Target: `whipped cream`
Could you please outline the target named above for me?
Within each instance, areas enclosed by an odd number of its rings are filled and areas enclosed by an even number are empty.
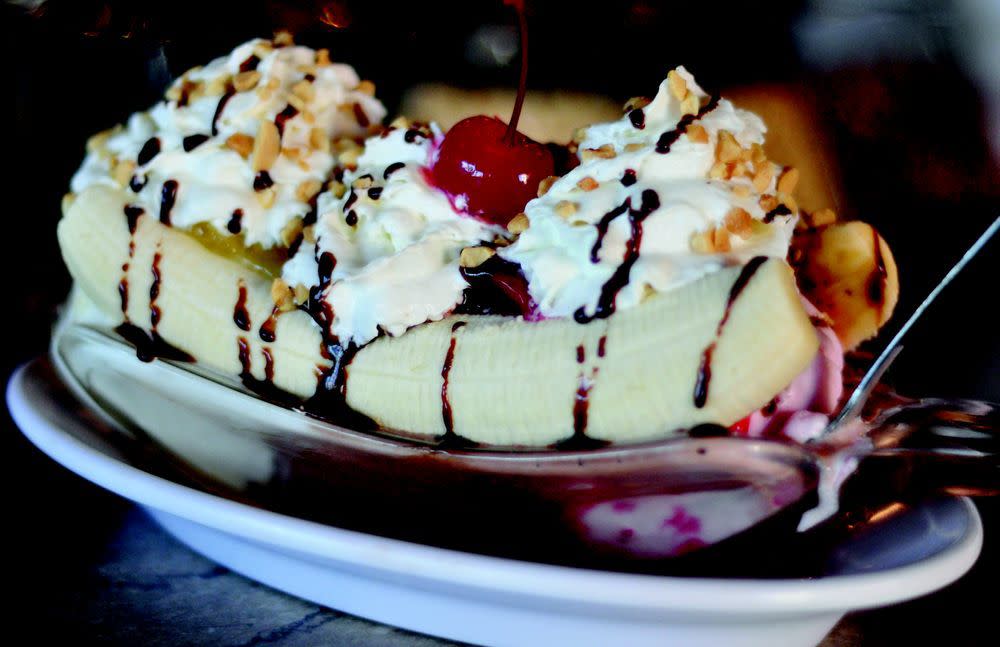
[[[243,233],[247,246],[258,244],[265,248],[288,245],[294,219],[304,218],[311,208],[309,204],[337,163],[330,149],[331,138],[364,136],[369,125],[380,123],[386,114],[383,105],[368,93],[351,66],[330,63],[324,51],[255,39],[236,47],[230,54],[187,72],[170,87],[163,102],[130,117],[126,126],[97,141],[71,182],[72,191],[79,192],[93,184],[128,185],[135,194],[131,202],[175,227],[188,229],[199,223],[209,223],[222,233]],[[263,156],[266,168],[256,168],[252,149],[266,122],[274,123],[280,132],[278,156]]]
[[[495,238],[503,229],[455,212],[445,194],[429,185],[423,173],[443,135],[433,123],[428,130],[392,128],[367,140],[355,170],[346,171],[343,180],[348,189],[340,198],[328,190],[319,196],[314,245],[303,244],[283,268],[283,279],[290,285],[325,286],[320,296],[333,314],[329,332],[343,343],[364,344],[376,337],[380,331],[397,336],[416,324],[443,319],[462,299],[463,290],[469,286],[459,271],[458,261],[462,248]],[[335,262],[329,276],[321,277],[319,260],[328,253]]]
[[[530,225],[514,244],[499,251],[501,256],[520,265],[528,281],[530,294],[543,317],[575,316],[581,322],[639,304],[648,293],[671,290],[726,266],[746,263],[755,256],[786,257],[796,217],[790,209],[768,210],[764,206],[777,206],[777,198],[760,199],[775,194],[780,168],[763,158],[764,124],[756,115],[735,108],[728,100],[711,100],[682,67],[662,82],[655,98],[647,106],[633,109],[620,120],[588,127],[577,151],[581,164],[555,182],[544,195],[528,203],[525,210]],[[733,141],[743,158],[728,163],[720,160],[716,150]]]

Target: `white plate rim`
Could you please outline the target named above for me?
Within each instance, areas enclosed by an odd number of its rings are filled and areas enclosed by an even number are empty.
[[[696,578],[627,574],[518,561],[439,548],[347,530],[268,511],[192,488],[152,475],[79,441],[47,420],[29,399],[25,381],[30,362],[17,368],[7,383],[6,398],[10,414],[24,435],[41,451],[66,468],[101,487],[137,503],[265,545],[287,550],[384,579],[408,578],[414,586],[436,589],[459,587],[483,598],[516,598],[525,603],[599,608],[651,617],[677,613],[770,616],[819,614],[882,606],[918,597],[947,585],[965,573],[977,559],[983,542],[982,522],[971,500],[961,499],[971,521],[963,538],[928,559],[874,573],[785,580]]]

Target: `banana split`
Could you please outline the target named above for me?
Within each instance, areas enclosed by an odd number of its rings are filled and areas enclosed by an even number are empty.
[[[670,72],[652,99],[632,99],[621,119],[581,129],[568,146],[540,145],[495,117],[472,117],[448,130],[399,118],[383,127],[386,110],[374,96],[374,85],[328,55],[281,39],[252,41],[175,81],[161,103],[89,141],[87,157],[71,183],[58,233],[64,258],[75,281],[73,318],[131,341],[143,359],[189,360],[287,406],[300,407],[340,423],[435,442],[523,448],[586,446],[663,439],[709,424],[737,435],[814,439],[841,400],[844,352],[874,335],[891,314],[898,294],[898,275],[887,243],[865,222],[839,222],[831,210],[804,213],[793,196],[798,172],[769,160],[764,149],[766,126],[758,117],[704,91],[683,67]]]

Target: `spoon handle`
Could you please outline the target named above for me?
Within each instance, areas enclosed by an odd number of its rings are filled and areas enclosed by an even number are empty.
[[[1000,494],[1000,406],[991,403],[966,400],[927,399],[903,406],[888,416],[871,438],[875,448],[864,457],[860,471],[877,474],[881,483],[887,483],[891,491],[912,493],[915,489],[924,492],[944,492],[958,495],[983,496]]]
[[[865,374],[838,416],[831,421],[826,431],[830,432],[849,420],[859,415],[862,408],[879,380],[902,349],[901,342],[904,336],[944,289],[981,250],[1000,227],[1000,217],[997,217],[994,221],[948,272],[911,315],[889,342]]]

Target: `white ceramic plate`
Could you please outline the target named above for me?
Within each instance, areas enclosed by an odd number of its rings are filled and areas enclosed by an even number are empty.
[[[982,523],[967,499],[940,500],[915,509],[893,525],[855,545],[838,547],[842,572],[817,579],[785,580],[737,580],[636,575],[535,564],[453,551],[349,531],[270,512],[187,487],[153,475],[132,464],[93,433],[87,419],[74,408],[67,407],[38,360],[19,369],[8,382],[7,402],[15,422],[37,447],[70,470],[145,507],[169,532],[202,554],[242,574],[292,594],[343,611],[415,631],[475,643],[505,645],[667,644],[672,645],[816,645],[847,611],[891,604],[931,592],[952,582],[972,566],[982,546]]]

